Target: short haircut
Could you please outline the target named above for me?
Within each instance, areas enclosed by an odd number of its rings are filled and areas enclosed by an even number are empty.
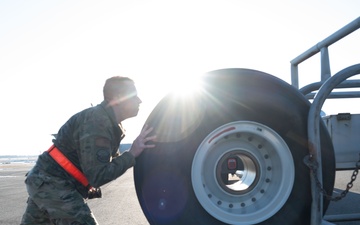
[[[119,76],[115,76],[107,79],[103,88],[103,92],[104,100],[109,101],[115,98],[117,98],[127,93],[130,86],[133,87],[134,83],[135,82],[131,79],[127,77]]]

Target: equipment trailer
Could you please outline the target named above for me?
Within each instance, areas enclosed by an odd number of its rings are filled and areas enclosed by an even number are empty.
[[[191,95],[179,95],[171,92],[161,100],[148,117],[146,124],[152,126],[157,136],[156,148],[144,151],[137,160],[134,170],[135,187],[140,205],[150,225],[248,225],[252,224],[267,225],[322,225],[331,224],[331,218],[337,221],[353,219],[360,220],[360,214],[324,216],[331,199],[339,200],[342,196],[328,196],[333,192],[336,170],[347,170],[354,169],[352,180],[349,184],[346,191],[350,189],[359,169],[359,142],[358,136],[360,119],[359,115],[343,114],[320,117],[321,109],[324,102],[328,97],[344,98],[360,96],[357,92],[331,93],[334,88],[345,88],[360,87],[360,80],[344,81],[348,78],[360,73],[360,64],[353,65],[331,76],[327,47],[360,27],[360,17],[291,61],[292,86],[272,75],[256,70],[235,68],[215,70],[208,73],[202,78],[202,87]],[[321,81],[298,90],[298,64],[319,52],[321,52]],[[344,141],[344,132],[349,141]],[[315,96],[312,92],[319,90]]]
[[[311,177],[311,187],[313,199],[311,213],[311,225],[331,224],[327,221],[332,219],[338,221],[360,220],[360,214],[349,214],[334,216],[322,219],[322,198],[324,193],[321,191],[322,183],[322,171],[317,169],[322,167],[319,133],[319,125],[321,109],[324,103],[327,98],[360,98],[360,92],[356,91],[348,92],[331,92],[337,88],[355,88],[360,87],[360,80],[353,80],[345,81],[351,77],[360,74],[360,63],[344,69],[331,77],[328,49],[329,46],[356,30],[360,28],[360,16],[353,21],[327,38],[317,44],[291,61],[291,67],[292,85],[298,88],[298,65],[302,62],[314,55],[321,52],[321,81],[307,85],[299,90],[310,99],[314,99],[309,112],[308,125],[308,137],[311,162],[308,163],[312,170]],[[336,115],[326,116],[322,118],[325,122],[327,128],[330,133],[334,146],[337,170],[354,170],[352,181],[348,186],[346,192],[352,187],[352,183],[356,177],[360,168],[360,156],[359,141],[358,137],[360,133],[360,114],[350,115],[352,114],[340,114]],[[310,93],[319,90],[316,95]],[[339,200],[339,198],[333,197],[333,200]]]

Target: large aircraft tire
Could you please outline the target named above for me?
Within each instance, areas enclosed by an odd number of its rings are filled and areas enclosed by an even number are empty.
[[[182,225],[186,224],[207,225],[222,225],[226,224],[243,225],[253,224],[270,225],[278,224],[287,225],[310,225],[311,203],[310,171],[303,161],[309,153],[307,139],[307,118],[310,104],[300,92],[285,82],[271,75],[259,71],[246,69],[223,69],[210,72],[204,76],[202,89],[189,96],[169,94],[162,99],[149,116],[146,123],[154,127],[157,135],[156,148],[145,150],[137,160],[134,169],[135,186],[138,199],[145,216],[151,225]],[[332,194],[335,176],[335,158],[332,143],[326,128],[322,123],[320,127],[323,170],[323,186],[327,193]],[[329,203],[328,199],[324,198],[324,213]]]

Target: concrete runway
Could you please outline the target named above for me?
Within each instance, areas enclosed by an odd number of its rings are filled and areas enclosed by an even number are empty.
[[[134,186],[132,169],[129,169],[125,174],[116,180],[102,187],[102,191],[103,197],[99,199],[94,199],[87,201],[100,225],[117,225],[121,224],[132,225],[149,225],[144,215],[138,202]],[[26,172],[34,165],[32,164],[0,164],[0,225],[19,225],[26,206],[27,194],[24,182]]]
[[[132,169],[129,169],[123,176],[112,182],[102,187],[103,198],[90,200],[89,199],[88,203],[100,225],[116,225],[120,224],[133,225],[149,225],[142,211],[137,199],[134,186]],[[27,195],[24,183],[25,174],[34,164],[0,164],[0,225],[18,225],[26,206]],[[360,177],[354,182],[354,186],[348,194],[346,198],[338,202],[332,202],[327,212],[328,215],[347,213],[360,213]],[[336,178],[335,192],[339,192],[345,188],[351,177],[352,171],[337,171]],[[332,222],[337,225],[360,225],[360,221],[354,221],[352,222]]]

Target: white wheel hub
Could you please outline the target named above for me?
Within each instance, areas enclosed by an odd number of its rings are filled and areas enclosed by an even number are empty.
[[[202,207],[210,214],[217,219],[225,223],[237,225],[255,224],[266,220],[278,212],[287,200],[293,187],[295,172],[292,155],[286,143],[277,133],[267,126],[251,121],[238,121],[223,125],[212,132],[202,141],[193,159],[191,175],[192,183],[195,194]]]

